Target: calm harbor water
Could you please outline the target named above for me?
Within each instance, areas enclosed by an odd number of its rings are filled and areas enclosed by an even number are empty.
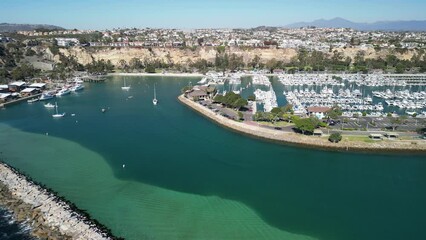
[[[0,111],[0,138],[1,154],[5,161],[61,194],[110,228],[114,234],[130,239],[328,239],[332,240],[353,239],[426,239],[426,190],[426,156],[346,153],[321,151],[273,144],[242,136],[219,127],[179,103],[176,99],[182,87],[197,82],[196,78],[128,77],[125,82],[132,87],[129,92],[122,91],[123,77],[113,77],[104,84],[86,84],[85,91],[57,99],[60,111],[68,112],[64,119],[52,119],[52,112],[39,103],[31,104],[23,103]],[[159,103],[156,107],[152,104],[154,82]],[[106,113],[101,113],[101,108],[108,109]]]

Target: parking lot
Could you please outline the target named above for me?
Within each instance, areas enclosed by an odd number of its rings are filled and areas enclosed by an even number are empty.
[[[329,126],[331,128],[330,131],[335,130],[350,130],[346,132],[355,135],[361,134],[365,134],[365,131],[373,132],[376,131],[393,131],[393,127],[395,127],[395,131],[402,132],[407,132],[409,135],[414,132],[421,128],[426,128],[426,119],[414,118],[409,118],[404,120],[399,124],[392,124],[391,119],[392,118],[384,117],[379,118],[375,117],[370,117],[348,118],[341,117],[331,122]],[[208,100],[203,101],[199,101],[200,104],[223,116],[232,119],[237,120],[239,119],[238,112],[231,109],[225,108],[220,104],[215,104]],[[244,120],[252,122],[252,117],[253,115],[251,111],[242,111]],[[293,131],[292,127],[285,127],[278,129],[272,126],[262,126],[262,127],[291,132]]]
[[[358,118],[339,118],[336,124],[329,125],[331,128],[336,129],[362,130],[385,130],[383,131],[389,130],[393,130],[394,126],[396,131],[408,131],[415,132],[417,129],[426,127],[426,119],[422,119],[410,118],[404,120],[399,124],[393,124],[391,119],[386,117],[382,118],[362,117]]]
[[[225,108],[220,104],[215,104],[210,101],[211,100],[206,100],[204,101],[199,101],[200,104],[225,117],[232,119],[238,120],[239,118],[238,113],[235,111],[231,109]],[[247,112],[243,112],[245,120],[246,119],[251,119],[251,113]]]

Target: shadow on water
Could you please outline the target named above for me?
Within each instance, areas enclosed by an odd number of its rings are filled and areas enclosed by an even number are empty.
[[[208,196],[212,195],[241,202],[253,209],[269,224],[286,231],[314,236],[320,239],[402,239],[408,236],[419,239],[426,239],[426,204],[426,162],[424,156],[360,154],[319,151],[268,143],[238,135],[221,128],[181,105],[175,100],[181,88],[195,79],[184,79],[178,80],[143,77],[127,79],[133,88],[128,92],[121,91],[121,79],[97,85],[91,84],[79,95],[66,97],[56,100],[63,111],[77,115],[54,121],[41,104],[32,106],[25,103],[0,113],[1,120],[21,130],[62,137],[76,142],[103,155],[119,178],[130,179],[177,191]],[[155,81],[159,106],[152,106],[152,86]],[[101,113],[100,108],[108,108],[107,113]],[[126,171],[122,171],[122,164],[126,164]]]

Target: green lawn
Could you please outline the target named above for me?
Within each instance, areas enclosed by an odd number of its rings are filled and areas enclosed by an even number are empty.
[[[373,143],[378,141],[382,141],[380,140],[373,140],[371,139],[367,136],[350,136],[344,135],[342,139],[342,141],[349,141],[362,142]]]
[[[270,122],[269,122],[260,121],[256,122],[262,125],[277,127],[281,127],[294,126],[294,123],[289,123],[285,121],[281,121],[272,123]]]

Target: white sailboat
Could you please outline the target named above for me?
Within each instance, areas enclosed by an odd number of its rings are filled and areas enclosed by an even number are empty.
[[[123,87],[120,88],[123,90],[124,90],[128,91],[130,89],[130,85],[128,86],[126,86],[126,82],[124,78],[124,83]]]
[[[153,103],[153,105],[157,105],[158,101],[156,98],[156,94],[155,83],[154,85],[154,97],[152,101]]]
[[[53,114],[52,117],[57,118],[64,117],[65,115],[65,113],[59,114],[58,111],[58,106],[56,102],[55,103],[56,114]]]
[[[44,104],[44,107],[49,108],[53,108],[56,106],[51,103],[46,103],[48,104]]]

